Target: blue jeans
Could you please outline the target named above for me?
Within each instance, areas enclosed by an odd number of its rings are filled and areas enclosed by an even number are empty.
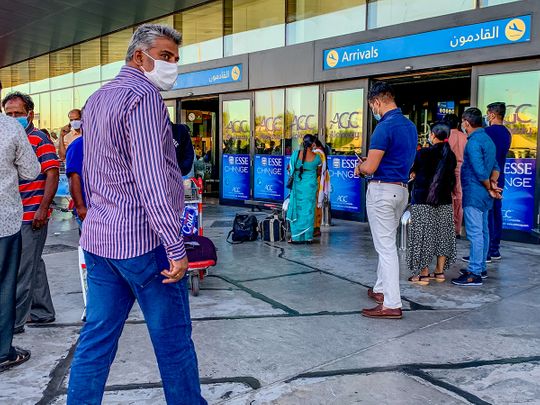
[[[502,217],[502,200],[495,199],[493,204],[493,208],[489,212],[489,229],[490,241],[489,254],[492,255],[500,254],[500,243],[502,235],[502,228],[503,224]]]
[[[470,242],[470,256],[468,268],[468,271],[476,275],[480,276],[482,271],[486,271],[486,263],[489,247],[489,238],[488,217],[489,211],[482,211],[474,207],[467,206],[463,208],[466,228],[467,233],[467,237]]]
[[[163,285],[161,271],[170,267],[164,248],[161,246],[150,252],[132,259],[116,260],[108,259],[86,252],[88,292],[87,309],[87,320],[82,330],[72,366],[68,390],[67,403],[71,405],[79,404],[92,405],[101,403],[109,371],[117,351],[119,339],[130,311],[136,298],[144,315],[157,360],[167,403],[192,405],[207,404],[201,395],[196,354],[191,337],[191,324],[187,285],[187,277],[177,283]]]

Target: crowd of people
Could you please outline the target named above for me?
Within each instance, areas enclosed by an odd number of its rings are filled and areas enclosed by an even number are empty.
[[[146,23],[135,30],[127,51],[126,62],[117,77],[92,94],[82,111],[73,109],[68,115],[70,123],[61,130],[58,152],[49,136],[34,126],[34,105],[30,96],[18,92],[10,93],[0,102],[5,115],[0,114],[0,204],[0,372],[28,360],[30,352],[12,345],[13,333],[23,333],[26,323],[53,323],[56,316],[49,288],[43,255],[52,203],[58,186],[60,161],[64,159],[88,270],[87,316],[73,360],[68,390],[68,404],[100,403],[126,318],[136,299],[141,307],[151,337],[168,403],[206,404],[201,395],[195,349],[192,340],[186,273],[188,265],[181,229],[183,205],[183,177],[174,143],[189,135],[182,126],[172,127],[160,91],[170,90],[176,80],[180,34],[170,27]],[[480,109],[468,108],[460,118],[451,115],[431,126],[430,147],[417,151],[418,135],[415,125],[397,108],[393,88],[385,82],[374,82],[367,100],[377,122],[366,158],[360,158],[354,173],[368,178],[367,211],[374,244],[379,257],[376,283],[367,293],[379,305],[362,311],[363,315],[376,318],[402,318],[396,233],[401,216],[410,201],[412,218],[407,262],[411,275],[409,282],[426,285],[432,280],[442,282],[451,263],[456,260],[456,238],[460,236],[463,215],[471,254],[463,259],[469,264],[452,283],[463,286],[479,286],[487,275],[486,261],[500,259],[501,211],[504,160],[510,146],[511,135],[504,126],[505,103],[487,105],[486,129]],[[289,169],[291,190],[287,218],[290,223],[291,243],[309,243],[320,234],[322,209],[327,206],[331,187],[325,148],[315,135],[305,135],[300,149],[292,153]],[[192,167],[193,149],[190,143],[191,160],[183,170]],[[429,268],[434,257],[437,261],[433,273]],[[408,187],[413,182],[411,197]]]
[[[511,134],[503,124],[506,108],[503,102],[488,104],[485,117],[478,108],[467,108],[461,116],[461,132],[458,128],[459,118],[454,115],[446,115],[443,121],[433,123],[429,137],[429,147],[417,150],[418,137],[415,126],[405,117],[395,103],[394,91],[388,83],[377,82],[369,89],[368,102],[378,123],[372,136],[367,158],[361,159],[355,172],[368,178],[367,211],[373,240],[379,259],[375,286],[367,294],[378,303],[376,307],[363,310],[363,315],[376,318],[402,318],[399,282],[399,264],[395,239],[401,216],[410,202],[411,221],[408,231],[407,265],[411,274],[409,282],[428,286],[430,281],[445,282],[445,273],[456,259],[456,239],[461,237],[461,227],[464,216],[467,237],[470,242],[470,254],[461,259],[469,264],[452,283],[458,286],[481,286],[487,275],[486,263],[501,259],[500,240],[502,229],[501,201],[504,184],[504,166],[511,142]],[[412,191],[409,199],[408,185],[412,182]],[[432,272],[429,268],[434,259],[436,264]]]

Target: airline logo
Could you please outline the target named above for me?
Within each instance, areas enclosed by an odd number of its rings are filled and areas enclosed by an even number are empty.
[[[336,66],[338,64],[339,60],[339,56],[336,50],[332,50],[327,54],[326,61],[327,65],[332,68]]]
[[[525,35],[526,29],[526,25],[523,20],[519,18],[515,18],[509,22],[506,26],[505,31],[506,38],[511,41],[517,41],[521,39]]]
[[[238,81],[239,78],[241,73],[240,68],[238,66],[234,66],[232,69],[231,76],[233,80],[234,81]]]

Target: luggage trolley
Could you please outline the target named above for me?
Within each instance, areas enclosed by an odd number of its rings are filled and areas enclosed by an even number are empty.
[[[197,213],[198,235],[203,236],[203,204],[202,200],[203,192],[203,178],[192,178],[184,181],[184,186],[185,206],[189,206],[196,207]],[[189,262],[189,266],[188,268],[189,274],[190,288],[193,296],[198,296],[200,289],[200,283],[208,273],[208,269],[217,263],[213,260],[204,260],[202,261],[197,261]],[[185,247],[189,250],[189,242],[187,242]]]

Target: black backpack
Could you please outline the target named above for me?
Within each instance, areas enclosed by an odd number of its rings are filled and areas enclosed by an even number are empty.
[[[172,124],[173,142],[175,149],[177,161],[181,171],[184,176],[190,173],[193,165],[195,155],[192,143],[190,131],[189,127],[184,124]]]
[[[258,223],[257,219],[254,215],[250,214],[244,214],[240,213],[236,215],[233,224],[233,229],[229,233],[227,239],[228,243],[241,243],[247,241],[253,241],[257,240],[258,236]],[[232,242],[230,242],[229,239],[232,235]]]

